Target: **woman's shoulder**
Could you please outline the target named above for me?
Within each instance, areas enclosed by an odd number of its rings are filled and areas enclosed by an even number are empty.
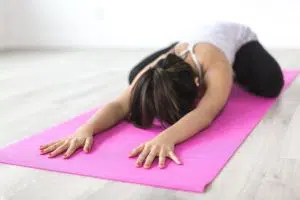
[[[203,66],[209,66],[209,64],[215,62],[219,62],[223,61],[228,62],[228,60],[224,52],[219,48],[213,44],[212,43],[200,42],[195,46],[195,47],[194,51],[197,56],[198,58],[199,56],[200,61]]]

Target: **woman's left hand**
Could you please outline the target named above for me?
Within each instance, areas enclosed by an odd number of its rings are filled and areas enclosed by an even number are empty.
[[[156,157],[159,157],[159,165],[160,169],[165,167],[165,163],[166,157],[170,158],[172,160],[177,164],[180,165],[181,163],[177,156],[175,155],[174,150],[175,144],[172,143],[167,140],[168,139],[162,138],[157,137],[143,144],[132,150],[132,151],[129,156],[129,157],[133,157],[138,156],[136,163],[136,166],[139,167],[150,168],[153,162]]]

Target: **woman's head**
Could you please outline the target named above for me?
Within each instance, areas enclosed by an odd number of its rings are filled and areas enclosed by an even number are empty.
[[[165,123],[170,125],[173,124],[186,114],[193,109],[198,92],[197,86],[195,82],[196,75],[193,71],[191,66],[182,59],[174,54],[170,54],[165,58],[160,60],[156,65],[145,72],[137,81],[131,93],[129,122],[130,121],[138,127],[146,128],[152,125],[154,118],[159,119],[163,124]]]

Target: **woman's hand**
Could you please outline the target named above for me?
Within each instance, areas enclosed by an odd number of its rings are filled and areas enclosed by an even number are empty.
[[[141,145],[136,148],[130,153],[129,157],[134,157],[138,155],[139,155],[136,162],[136,167],[141,167],[144,163],[144,168],[150,168],[152,164],[152,163],[156,157],[159,157],[159,165],[160,169],[165,167],[165,163],[166,157],[168,157],[173,160],[176,164],[180,165],[181,163],[177,156],[175,155],[174,150],[175,144],[169,141],[165,138],[161,138],[158,136],[152,140]]]
[[[40,150],[41,154],[48,154],[49,152],[49,158],[51,158],[63,153],[64,153],[64,157],[65,159],[70,157],[78,148],[83,147],[83,150],[87,153],[91,151],[91,149],[93,141],[93,134],[92,130],[86,127],[82,127],[77,130],[73,135],[54,142],[44,145],[40,146]]]

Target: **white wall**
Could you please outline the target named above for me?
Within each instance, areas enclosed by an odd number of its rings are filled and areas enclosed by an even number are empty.
[[[300,4],[299,0],[228,0],[224,1],[216,0],[188,0],[184,1],[174,0],[154,0],[150,1],[132,0],[66,0],[62,1],[58,0],[41,0],[37,1],[31,0],[1,0],[6,2],[5,8],[6,12],[7,31],[6,46],[11,47],[99,47],[107,46],[146,47],[155,47],[164,45],[178,38],[187,33],[188,28],[209,20],[229,20],[237,22],[245,23],[252,27],[258,34],[263,43],[271,47],[300,47],[300,27],[298,27],[300,16],[299,8]]]
[[[4,13],[4,1],[0,0],[0,50],[4,48],[5,44],[5,26],[4,21],[5,23],[4,16],[5,16]]]
[[[8,23],[7,29],[8,37],[7,46],[11,47],[15,47],[19,46],[23,47],[46,46],[89,46],[95,43],[100,44],[97,40],[99,27],[95,16],[96,10],[95,2],[80,0],[66,0],[62,1],[56,0],[42,0],[36,1],[32,0],[6,0],[6,11]]]

